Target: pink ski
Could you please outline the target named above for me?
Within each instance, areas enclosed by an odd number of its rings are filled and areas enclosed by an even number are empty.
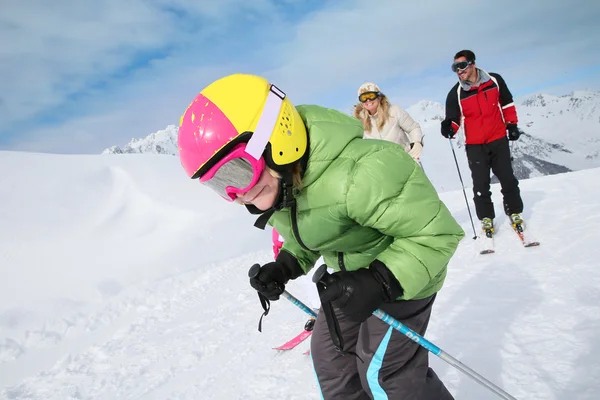
[[[292,339],[284,344],[278,347],[273,348],[276,350],[290,350],[294,348],[299,344],[309,337],[311,335],[312,331],[303,330],[302,332]]]

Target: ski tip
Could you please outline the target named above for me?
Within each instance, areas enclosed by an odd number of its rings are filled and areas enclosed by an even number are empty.
[[[486,249],[488,250],[484,250],[480,251],[480,254],[484,255],[487,254],[491,254],[495,253],[495,251],[490,249]]]
[[[540,242],[532,242],[524,244],[524,247],[535,247],[540,245]]]

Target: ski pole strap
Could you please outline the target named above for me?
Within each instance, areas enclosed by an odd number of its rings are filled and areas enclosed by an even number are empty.
[[[262,307],[264,311],[259,320],[258,327],[258,331],[262,333],[262,321],[264,316],[268,315],[268,314],[270,310],[270,300],[260,293],[258,293],[258,296],[260,300],[261,304]]]
[[[322,306],[322,310],[325,316],[329,332],[333,343],[335,348],[338,352],[343,353],[343,338],[341,334],[341,329],[338,322],[336,317],[331,302],[325,302],[321,301]],[[320,297],[326,286],[320,281],[316,285]]]
[[[345,351],[342,333],[331,301],[325,302],[321,301],[321,308],[326,320],[331,339],[335,349],[342,355],[352,355],[354,356],[364,363],[364,362],[356,352],[349,351]],[[329,275],[327,272],[327,266],[324,264],[319,267],[313,276],[313,281],[316,283],[317,289],[320,299],[323,298],[322,294],[326,289],[325,278]]]

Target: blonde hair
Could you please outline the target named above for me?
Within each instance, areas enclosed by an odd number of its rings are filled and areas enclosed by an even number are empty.
[[[389,111],[390,105],[389,101],[386,96],[382,94],[377,98],[379,98],[379,102],[376,113],[377,117],[377,121],[376,123],[378,130],[381,130],[390,117]],[[354,116],[361,121],[366,132],[371,132],[372,128],[370,115],[368,111],[364,107],[362,103],[358,103],[354,109]]]
[[[300,162],[296,162],[292,167],[292,171],[293,185],[294,189],[298,190],[302,189],[303,185],[302,180],[302,167]],[[278,179],[281,179],[281,174],[267,166],[265,167],[271,176]]]

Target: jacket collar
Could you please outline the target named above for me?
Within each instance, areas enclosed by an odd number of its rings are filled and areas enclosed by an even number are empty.
[[[471,84],[465,81],[463,81],[459,79],[459,82],[463,90],[468,91],[473,89],[490,80],[491,79],[488,73],[481,69],[477,68],[478,76],[478,81],[473,84]]]

